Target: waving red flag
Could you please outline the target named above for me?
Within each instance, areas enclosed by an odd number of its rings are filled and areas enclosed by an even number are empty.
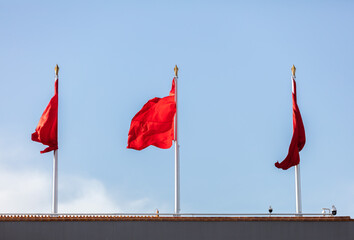
[[[176,112],[175,91],[175,84],[173,78],[172,87],[169,96],[162,98],[158,98],[156,97],[148,101],[138,113],[134,117],[131,122],[131,124],[128,136],[128,144],[127,148],[131,148],[137,150],[141,150],[151,145],[161,148],[166,149],[172,147],[172,141],[174,137],[174,116]]]
[[[54,150],[58,149],[57,133],[58,115],[58,79],[56,76],[55,83],[55,93],[43,113],[37,126],[35,131],[32,135],[32,140],[49,146],[39,153],[45,153]]]
[[[300,160],[299,152],[301,151],[305,144],[306,140],[304,127],[301,116],[300,111],[297,104],[296,91],[296,83],[294,77],[292,76],[293,91],[292,95],[293,105],[293,136],[290,145],[287,157],[280,163],[278,162],[275,163],[275,166],[284,170],[286,170],[291,167],[299,164]]]

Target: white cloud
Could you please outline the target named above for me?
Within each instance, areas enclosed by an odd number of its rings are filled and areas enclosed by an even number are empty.
[[[60,212],[75,213],[90,213],[95,212],[97,213],[120,212],[120,208],[113,198],[108,194],[106,189],[102,182],[95,179],[86,179],[78,177],[69,177],[71,176],[65,178],[65,179],[60,190],[63,194],[63,200],[60,204],[59,209]]]
[[[0,166],[0,212],[4,213],[19,212],[26,212],[31,213],[38,212],[38,213],[50,211],[50,191],[51,181],[49,176],[43,173],[34,171],[14,170],[4,166]],[[46,204],[47,201],[49,204]]]
[[[38,157],[40,154],[32,149],[26,149],[25,144],[15,144],[0,138],[0,213],[51,213],[52,172],[47,172],[43,167],[43,158]],[[59,171],[59,198],[58,209],[60,213],[118,213],[122,211],[147,212],[153,211],[152,205],[154,205],[148,198],[134,199],[127,199],[124,194],[117,193],[116,189],[113,194],[113,191],[107,188],[103,182],[97,179],[75,175],[68,175]]]
[[[40,171],[11,169],[11,168],[0,165],[0,213],[49,213],[51,210],[51,189],[52,180],[50,175]],[[103,183],[96,179],[85,178],[77,176],[62,176],[62,180],[59,184],[59,204],[58,208],[60,213],[117,213],[122,212],[122,209],[134,209],[135,211],[152,212],[153,209],[147,209],[150,204],[150,200],[146,198],[130,201],[127,199],[118,200],[111,196]]]

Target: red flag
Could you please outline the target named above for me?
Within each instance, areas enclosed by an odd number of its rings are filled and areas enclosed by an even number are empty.
[[[296,91],[296,83],[294,77],[292,77],[293,91],[292,95],[293,105],[293,135],[289,148],[288,154],[287,156],[281,163],[277,162],[275,164],[276,167],[281,169],[286,170],[291,167],[299,164],[300,160],[299,152],[301,151],[305,144],[306,140],[304,127],[301,116],[300,111],[297,104]]]
[[[57,133],[58,115],[58,78],[55,81],[55,93],[43,113],[40,119],[35,131],[32,135],[32,140],[49,146],[39,153],[45,153],[54,150],[58,149]]]
[[[174,138],[174,117],[176,112],[175,91],[175,84],[173,78],[172,87],[169,96],[162,98],[158,98],[156,97],[148,101],[138,113],[134,117],[131,122],[131,124],[128,136],[128,144],[127,148],[131,148],[137,150],[141,150],[151,145],[161,148],[166,149],[172,147],[172,141]]]

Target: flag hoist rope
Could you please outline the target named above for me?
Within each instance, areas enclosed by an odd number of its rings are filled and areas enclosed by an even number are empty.
[[[295,165],[295,180],[296,198],[296,212],[297,214],[301,214],[302,213],[302,209],[301,194],[301,190],[300,171],[300,163],[297,165]],[[293,94],[295,93],[294,90],[294,82],[296,77],[295,75],[296,69],[294,65],[293,66],[291,69],[292,71],[292,78],[291,76],[292,84],[292,90]],[[299,215],[301,216],[303,215]]]
[[[58,149],[53,151],[54,156],[53,157],[53,178],[52,195],[52,213],[54,214],[58,213]],[[59,69],[58,65],[56,65],[55,70],[55,81],[59,80],[58,79],[58,75]]]
[[[175,213],[177,216],[180,212],[180,175],[179,158],[179,154],[178,133],[178,100],[177,96],[178,92],[178,69],[177,64],[174,69],[175,75],[174,79],[175,89],[175,93],[176,111],[174,121],[174,132],[175,152]]]

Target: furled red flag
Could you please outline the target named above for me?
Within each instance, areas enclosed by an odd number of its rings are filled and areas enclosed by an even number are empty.
[[[141,150],[151,145],[161,148],[166,149],[172,147],[172,141],[174,138],[174,117],[176,112],[175,91],[175,83],[173,78],[172,87],[169,96],[162,98],[158,98],[156,97],[148,101],[138,113],[133,117],[128,135],[128,144],[127,148],[131,148],[137,150]]]
[[[293,90],[292,94],[293,106],[293,135],[289,148],[288,154],[287,156],[281,163],[277,162],[275,164],[276,167],[281,169],[286,170],[291,167],[299,164],[300,160],[299,152],[301,151],[305,144],[306,140],[304,127],[301,116],[300,111],[297,104],[296,91],[296,83],[293,75],[292,77],[292,86]]]
[[[58,79],[56,75],[55,84],[55,93],[43,113],[40,119],[35,131],[32,135],[32,140],[49,146],[41,152],[39,153],[44,153],[49,152],[53,150],[57,150],[58,148],[57,134],[58,116]]]

